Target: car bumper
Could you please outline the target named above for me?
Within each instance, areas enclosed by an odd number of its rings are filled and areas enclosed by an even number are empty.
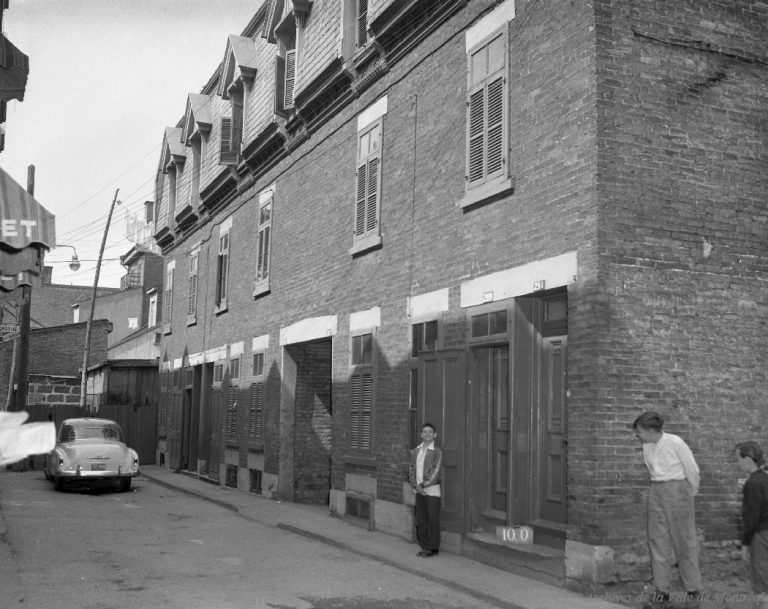
[[[139,471],[105,470],[93,471],[81,469],[74,471],[60,471],[55,473],[55,476],[61,478],[69,480],[84,479],[93,480],[135,477],[139,475]]]

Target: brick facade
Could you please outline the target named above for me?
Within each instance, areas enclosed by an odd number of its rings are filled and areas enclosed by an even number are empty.
[[[480,1],[430,3],[430,13],[402,13],[417,28],[394,22],[393,2],[370,3],[382,55],[345,57],[354,70],[338,69],[337,42],[331,3],[316,2],[306,20],[305,53],[314,63],[299,73],[296,114],[277,118],[269,105],[274,48],[261,39],[258,18],[247,32],[262,63],[246,105],[241,160],[235,168],[218,164],[219,119],[229,111],[215,74],[204,90],[213,119],[201,164],[201,200],[194,204],[194,221],[178,228],[169,214],[168,177],[161,174],[158,202],[167,212],[156,233],[174,277],[170,324],[163,340],[165,374],[190,368],[199,380],[199,430],[192,426],[188,442],[213,455],[205,425],[224,425],[206,396],[215,364],[241,354],[240,379],[252,378],[252,353],[264,352],[263,438],[254,443],[241,410],[240,442],[227,450],[227,465],[259,464],[265,495],[300,501],[329,502],[331,511],[344,514],[346,493],[370,496],[376,503],[375,526],[406,536],[410,533],[409,490],[404,486],[408,454],[423,416],[440,416],[438,438],[463,455],[451,471],[444,501],[447,546],[459,551],[481,553],[471,538],[491,531],[472,510],[487,472],[474,471],[484,431],[478,403],[491,399],[473,389],[483,377],[482,358],[510,364],[487,374],[510,374],[498,399],[510,401],[509,422],[498,425],[510,456],[500,473],[511,485],[499,523],[535,522],[539,538],[558,538],[563,554],[556,581],[579,587],[648,577],[643,509],[648,478],[630,424],[643,409],[658,409],[693,448],[703,471],[697,521],[705,541],[737,538],[737,475],[727,458],[735,441],[764,437],[766,283],[766,90],[762,87],[766,14],[750,3],[692,3],[531,2]],[[468,202],[466,158],[468,48],[494,31],[507,18],[508,147],[504,172],[514,186]],[[360,249],[354,238],[358,128],[374,107],[382,124],[379,243]],[[544,442],[557,443],[560,427],[566,444],[564,512],[540,526],[546,498],[537,483],[523,480],[547,458],[557,460],[562,453],[541,453]],[[356,337],[372,334],[372,449],[357,448]],[[562,352],[567,373],[565,419],[537,414],[558,403],[544,379]],[[269,281],[258,281],[260,206],[272,201]],[[159,450],[173,463],[173,423],[183,403],[167,391]],[[437,342],[414,356],[414,325],[437,321]],[[504,312],[505,325],[495,339],[476,333],[473,319]],[[548,331],[550,298],[567,299],[567,330]],[[227,299],[217,303],[220,239],[228,235]],[[196,318],[189,320],[190,257],[198,251]],[[436,395],[436,378],[453,391]],[[188,124],[204,123],[200,114],[184,117]],[[454,507],[464,516],[449,520]]]

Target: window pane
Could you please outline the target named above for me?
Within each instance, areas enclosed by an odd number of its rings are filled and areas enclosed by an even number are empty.
[[[436,347],[437,339],[437,335],[438,325],[436,320],[434,321],[426,322],[424,325],[424,350],[434,350]]]
[[[487,74],[487,47],[483,47],[473,54],[470,59],[471,79],[471,84],[473,85],[483,80]]]
[[[264,368],[264,353],[255,353],[253,356],[253,376],[262,376],[264,372],[263,368]]]
[[[367,334],[362,336],[362,364],[370,364],[372,361],[372,334]]]
[[[422,341],[422,334],[423,328],[421,324],[416,324],[412,326],[412,356],[416,357],[421,349]]]
[[[370,148],[369,152],[373,153],[377,151],[380,147],[381,141],[381,124],[379,124],[370,131]]]
[[[478,315],[471,318],[471,337],[479,337],[488,335],[488,317],[486,313],[482,315]]]
[[[361,158],[367,156],[369,152],[370,146],[370,132],[364,134],[360,137],[359,152],[359,157]]]
[[[507,329],[507,314],[506,310],[495,312],[489,315],[489,334],[493,334],[506,333]]]
[[[503,67],[505,62],[504,52],[504,40],[501,35],[489,43],[488,48],[488,69],[487,73],[488,75],[492,74]]]
[[[565,320],[566,316],[566,301],[562,298],[557,300],[550,300],[545,303],[545,321]]]

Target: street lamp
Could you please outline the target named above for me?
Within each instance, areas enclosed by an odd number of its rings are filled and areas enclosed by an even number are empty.
[[[72,271],[78,271],[80,268],[80,263],[75,247],[71,245],[63,244],[55,244],[54,248],[64,247],[68,247],[73,249],[73,253],[72,258],[70,262],[69,267]]]

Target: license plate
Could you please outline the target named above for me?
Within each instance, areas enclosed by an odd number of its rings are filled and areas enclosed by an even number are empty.
[[[96,464],[92,464],[91,469],[93,471],[105,471],[106,469],[106,464],[102,463],[98,463]]]

